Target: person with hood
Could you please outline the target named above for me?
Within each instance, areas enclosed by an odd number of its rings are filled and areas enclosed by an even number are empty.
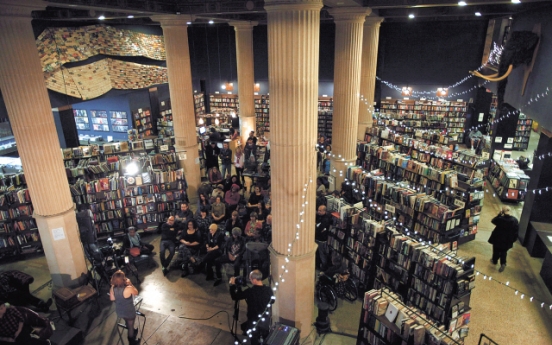
[[[507,251],[513,247],[513,243],[517,240],[519,226],[518,224],[518,220],[510,214],[511,210],[509,206],[503,206],[501,211],[491,222],[496,226],[491,235],[488,241],[493,245],[493,253],[490,261],[495,266],[500,258],[500,265],[499,272],[503,272],[506,266]]]

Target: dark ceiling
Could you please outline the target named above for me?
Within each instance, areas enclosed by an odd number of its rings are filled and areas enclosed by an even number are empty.
[[[126,24],[141,24],[150,22],[149,16],[155,14],[171,14],[194,15],[194,22],[204,22],[210,20],[217,22],[225,22],[231,20],[257,21],[261,24],[266,24],[266,14],[264,10],[264,1],[260,0],[245,1],[241,0],[45,0],[49,5],[46,11],[39,11],[34,14],[35,19],[62,21],[94,21],[101,15],[105,16],[109,23]],[[322,21],[332,21],[331,17],[326,10],[330,7],[349,6],[362,6],[371,8],[374,14],[384,17],[387,22],[394,21],[433,21],[490,19],[515,15],[517,13],[552,5],[552,0],[522,0],[517,4],[509,0],[467,0],[465,6],[459,6],[457,0],[326,0],[321,15]],[[415,15],[415,19],[408,19],[409,14]],[[482,16],[476,16],[475,12],[479,12]]]

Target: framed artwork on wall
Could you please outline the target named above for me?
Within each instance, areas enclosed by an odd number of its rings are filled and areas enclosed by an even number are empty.
[[[110,111],[110,118],[112,130],[114,132],[122,132],[124,133],[128,131],[128,122],[127,113],[123,111]]]
[[[86,110],[73,109],[74,116],[77,129],[80,130],[89,130],[90,128],[88,115]]]
[[[103,131],[108,132],[109,128],[107,111],[103,110],[92,110],[90,111],[91,115],[93,128],[94,131]]]

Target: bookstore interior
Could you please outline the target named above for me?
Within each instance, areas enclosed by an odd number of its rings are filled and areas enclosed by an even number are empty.
[[[499,344],[482,334],[472,334],[472,319],[477,320],[472,293],[481,284],[492,284],[486,274],[489,255],[482,262],[461,247],[483,243],[479,233],[492,231],[491,219],[502,205],[509,205],[520,220],[520,241],[532,257],[544,258],[539,278],[552,290],[552,225],[545,220],[531,217],[532,209],[547,209],[536,205],[539,195],[548,193],[547,148],[552,145],[543,141],[542,136],[552,137],[528,105],[513,107],[495,87],[480,81],[464,92],[455,92],[456,83],[447,88],[416,90],[415,86],[399,86],[378,78],[379,98],[374,102],[371,126],[366,128],[363,139],[356,142],[356,160],[347,167],[342,185],[336,185],[333,171],[319,166],[319,178],[331,190],[341,190],[337,195],[329,193],[322,198],[331,219],[327,243],[331,258],[348,269],[332,289],[316,285],[316,299],[336,308],[349,308],[348,322],[356,324],[356,345],[403,344],[476,344]],[[160,226],[188,200],[186,175],[175,147],[175,134],[171,102],[166,81],[160,83],[153,65],[138,77],[118,80],[112,75],[112,84],[136,83],[140,85],[136,95],[102,96],[106,88],[99,83],[78,102],[52,109],[60,140],[60,151],[76,212],[89,214],[99,243],[122,242],[130,227],[135,227],[146,240],[156,237]],[[7,119],[0,126],[0,158],[2,194],[0,198],[0,265],[43,255],[42,245],[15,139]],[[208,181],[204,148],[214,140],[219,147],[236,139],[232,134],[240,129],[239,92],[233,91],[233,83],[227,83],[219,91],[209,92],[203,87],[193,95],[199,158],[203,182]],[[270,178],[270,95],[256,84],[254,105],[257,147],[254,166],[244,171],[253,184]],[[60,27],[40,33],[37,42],[44,66],[56,65],[55,48],[47,46],[54,35],[65,35],[69,41],[84,33],[114,38],[118,29],[95,25],[91,27]],[[331,153],[333,122],[333,96],[320,95],[318,102],[318,136],[324,144],[319,151],[321,163]],[[48,73],[46,83],[51,92],[74,96],[74,90],[59,87],[63,73]],[[354,307],[341,305],[340,283],[348,280],[343,289],[354,288]],[[495,36],[505,44],[513,21],[498,21]],[[129,41],[142,40],[157,48],[160,43],[150,35],[131,31]],[[132,63],[118,64],[112,51],[113,58],[96,61],[122,71]],[[552,301],[534,299],[539,308],[552,309]],[[320,317],[315,320],[318,331],[328,325]],[[536,102],[549,95],[547,90],[529,101]],[[525,202],[529,197],[532,206],[526,211]],[[533,300],[529,293],[520,297]],[[319,304],[320,313],[327,306]],[[508,286],[506,280],[497,284]]]

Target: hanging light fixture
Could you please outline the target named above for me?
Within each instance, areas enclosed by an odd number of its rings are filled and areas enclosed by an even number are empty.
[[[406,86],[402,88],[402,93],[401,91],[402,96],[411,96],[412,94],[412,87]]]
[[[200,125],[203,125],[204,124],[204,120],[201,116],[198,121],[199,126]]]
[[[448,88],[438,88],[436,94],[437,97],[444,97],[448,96]]]

